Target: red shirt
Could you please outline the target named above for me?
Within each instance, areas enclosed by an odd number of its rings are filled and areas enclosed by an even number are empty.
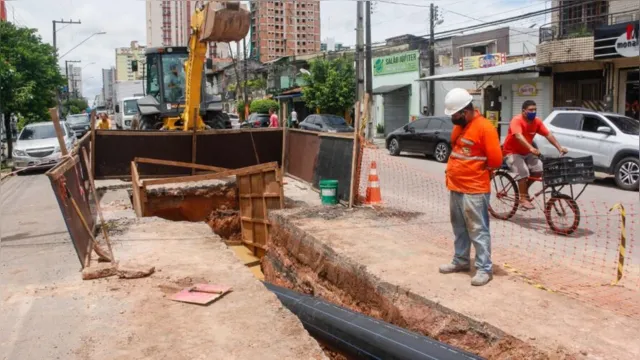
[[[514,136],[517,134],[522,134],[528,143],[531,145],[536,134],[539,134],[546,137],[550,133],[540,118],[536,117],[533,122],[528,122],[521,114],[516,116],[511,120],[507,136],[503,145],[503,151],[504,155],[512,154],[527,155],[530,153],[529,149],[520,143],[520,141]]]
[[[278,117],[275,113],[270,116],[270,127],[277,127],[279,126],[278,121]]]

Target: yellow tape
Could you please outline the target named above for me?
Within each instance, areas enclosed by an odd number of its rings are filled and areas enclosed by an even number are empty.
[[[525,275],[510,265],[504,262],[503,266],[504,268],[517,275],[521,278],[527,283],[541,290],[543,290],[551,293],[555,293],[555,291],[549,288],[548,288],[541,284],[536,282]]]
[[[617,285],[621,279],[623,275],[624,263],[626,251],[626,213],[624,208],[622,204],[618,203],[613,206],[609,211],[613,211],[614,209],[618,209],[620,213],[621,219],[621,231],[619,249],[618,264],[617,269],[616,280],[612,281],[612,285]]]

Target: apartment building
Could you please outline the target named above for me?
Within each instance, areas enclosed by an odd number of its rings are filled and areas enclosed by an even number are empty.
[[[116,54],[116,68],[115,79],[118,81],[128,81],[141,80],[143,77],[143,67],[141,62],[144,58],[145,54],[145,46],[140,45],[137,41],[132,41],[129,47],[118,48],[115,50]],[[133,72],[132,65],[132,61],[138,61],[139,64],[137,72]]]
[[[67,81],[68,81],[69,96],[74,98],[78,98],[82,97],[82,68],[78,66],[74,66],[73,64],[68,64],[68,70],[67,68],[68,77]]]
[[[561,7],[552,16],[552,24],[540,28],[540,43],[537,47],[537,64],[550,67],[553,73],[553,106],[580,106],[602,111],[611,111],[633,117],[640,118],[639,92],[640,86],[638,67],[640,56],[638,43],[640,22],[640,4],[636,1],[621,1],[587,0],[582,1],[552,0],[552,7]]]
[[[116,71],[115,67],[112,67],[108,69],[102,69],[102,84],[103,82],[102,93],[103,105],[111,108],[113,102],[113,98],[115,78]]]
[[[262,62],[270,61],[285,56],[305,55],[319,52],[321,48],[320,31],[320,1],[314,0],[286,1],[282,0],[251,1],[251,40],[250,51],[251,57]]]
[[[197,1],[193,0],[172,1],[152,0],[146,0],[146,38],[148,47],[173,46],[187,46],[190,34],[191,17],[194,12]],[[229,46],[225,43],[209,43],[208,57],[215,59],[225,59],[230,57]],[[211,3],[210,6],[222,6],[222,3]],[[245,9],[247,5],[242,5]]]

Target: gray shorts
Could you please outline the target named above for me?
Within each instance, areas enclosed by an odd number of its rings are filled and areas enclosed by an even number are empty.
[[[539,157],[538,157],[533,154],[529,154],[524,156],[517,154],[509,154],[506,158],[506,163],[509,167],[511,172],[515,173],[517,177],[516,179],[520,179],[529,177],[531,173],[543,173],[543,166],[542,162]]]

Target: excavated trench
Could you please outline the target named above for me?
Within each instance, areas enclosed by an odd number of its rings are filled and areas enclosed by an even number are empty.
[[[286,215],[276,212],[270,215],[272,226],[266,254],[260,261],[261,274],[267,282],[302,293],[318,297],[340,306],[441,341],[486,358],[497,359],[548,359],[549,355],[485,323],[479,323],[391,284],[384,283],[367,272],[366,268],[343,257],[308,234],[287,222]],[[241,238],[238,192],[234,182],[228,182],[205,187],[168,189],[148,189],[144,216],[155,216],[174,221],[206,222],[214,232],[227,242],[238,242]],[[327,356],[333,359],[347,359],[351,358],[319,341]],[[299,205],[286,201],[287,209]],[[559,358],[572,358],[563,354],[554,354]]]

